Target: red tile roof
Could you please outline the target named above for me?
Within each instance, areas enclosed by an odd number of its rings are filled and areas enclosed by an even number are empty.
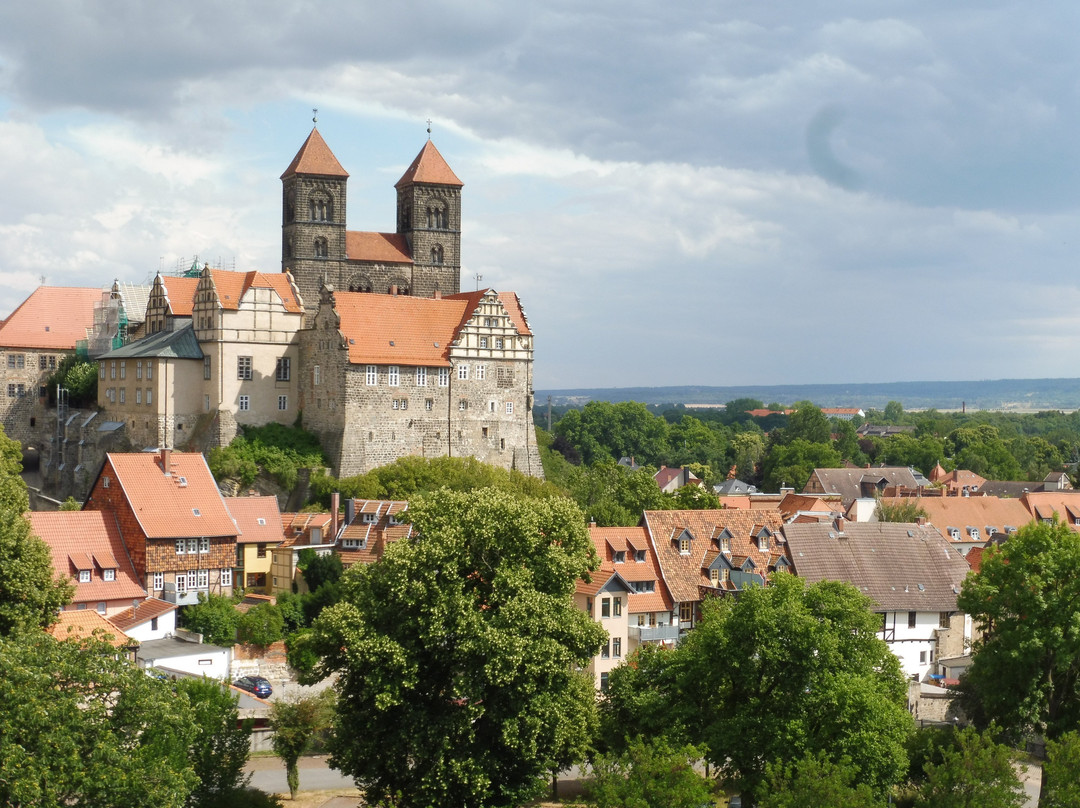
[[[94,288],[40,286],[5,319],[0,327],[0,347],[52,350],[74,350],[77,341],[86,339],[94,323],[94,305],[102,300],[103,290]]]
[[[664,581],[657,558],[648,541],[648,535],[644,527],[600,527],[590,525],[590,536],[601,562],[601,568],[590,576],[597,590],[610,578],[611,574],[617,573],[629,582],[642,581],[656,581],[655,591],[651,593],[637,593],[631,590],[628,596],[627,608],[629,613],[668,611],[672,610],[672,600]],[[625,550],[626,560],[621,563],[614,562],[614,551]],[[636,561],[635,550],[645,550],[645,561]]]
[[[342,559],[343,565],[347,567],[357,563],[372,563],[381,558],[388,546],[397,541],[412,535],[412,525],[404,520],[408,505],[408,501],[368,500],[354,500],[356,512],[353,522],[343,528],[338,546],[338,553]],[[345,541],[362,542],[362,548],[345,547]],[[364,522],[363,514],[373,515],[376,521]],[[401,524],[390,524],[390,517],[396,517],[395,521],[402,520]]]
[[[532,335],[527,319],[518,296],[515,292],[500,292],[498,295],[499,300],[507,311],[511,321],[520,335]]]
[[[294,174],[311,174],[324,176],[349,177],[348,173],[344,170],[323,139],[317,128],[313,128],[311,132],[290,164],[279,179],[284,179]]]
[[[169,474],[163,473],[160,453],[109,453],[102,474],[108,474],[111,468],[147,538],[168,538],[197,536],[216,537],[237,535],[237,529],[202,454],[171,452]]]
[[[926,511],[929,523],[938,528],[948,539],[947,528],[954,527],[960,531],[962,540],[972,540],[965,529],[970,526],[979,529],[981,541],[991,538],[986,529],[989,525],[1004,534],[1006,526],[1019,527],[1031,521],[1032,517],[1021,500],[988,496],[963,497],[959,496],[935,497],[898,498],[890,497],[881,499],[886,504],[914,504]]]
[[[1080,517],[1080,491],[1074,490],[1058,490],[1043,492],[1029,492],[1023,495],[1019,500],[1034,517],[1040,519],[1050,519],[1056,514],[1061,521],[1071,526],[1074,531],[1080,532],[1080,525],[1076,525]]]
[[[235,521],[239,532],[237,541],[242,544],[259,543],[279,543],[285,540],[284,529],[277,499],[273,496],[229,497],[225,504]]]
[[[27,513],[32,529],[50,548],[55,572],[60,577],[74,579],[75,587],[72,603],[93,603],[123,599],[144,599],[146,595],[124,545],[116,520],[111,514],[95,511],[67,511],[45,512],[40,511]],[[79,570],[90,570],[92,579],[87,583],[78,583]],[[110,581],[103,580],[104,569],[115,569],[115,579]]]
[[[349,260],[365,261],[385,263],[412,263],[412,256],[410,248],[404,234],[357,231],[346,231],[346,255]]]
[[[428,140],[400,180],[395,185],[396,189],[414,183],[440,184],[462,187],[464,183],[456,176],[432,142]]]
[[[196,278],[170,276],[161,276],[170,311],[173,316],[188,317],[192,316],[195,293],[200,279]]]
[[[56,640],[80,640],[89,638],[97,631],[102,632],[101,636],[115,648],[122,648],[137,644],[121,630],[107,619],[91,609],[60,612],[58,621],[49,628],[49,632]]]
[[[139,603],[136,609],[129,608],[109,618],[110,622],[123,631],[148,622],[154,618],[161,616],[177,609],[178,605],[156,598],[150,597]]]
[[[298,291],[291,282],[291,276],[287,273],[238,272],[222,270],[211,270],[214,285],[217,291],[219,302],[224,310],[238,310],[242,298],[253,288],[273,289],[281,300],[286,311],[296,313],[303,312]]]

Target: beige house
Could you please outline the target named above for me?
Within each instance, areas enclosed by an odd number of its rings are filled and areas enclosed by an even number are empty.
[[[143,338],[109,352],[99,359],[98,404],[112,419],[125,422],[133,443],[148,446],[181,445],[198,433],[208,445],[228,445],[242,424],[293,423],[297,418],[298,332],[303,320],[303,305],[289,275],[204,269],[198,278],[156,277],[149,296]]]

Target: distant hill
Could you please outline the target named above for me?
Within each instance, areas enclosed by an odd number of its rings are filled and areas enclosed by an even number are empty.
[[[940,382],[901,382],[877,384],[828,384],[718,387],[696,386],[542,390],[536,391],[537,409],[546,405],[549,394],[554,405],[579,405],[591,400],[616,402],[635,401],[651,404],[719,405],[738,398],[755,398],[766,404],[774,402],[788,404],[801,400],[809,400],[821,407],[850,407],[883,409],[889,401],[900,401],[906,410],[938,409],[943,410],[994,410],[1015,411],[1070,410],[1080,409],[1080,379],[1005,379],[999,380]]]

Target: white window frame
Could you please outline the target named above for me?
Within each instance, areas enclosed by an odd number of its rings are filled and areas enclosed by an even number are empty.
[[[147,360],[146,365],[146,380],[153,380],[153,368],[154,364],[152,360]]]
[[[115,581],[115,576],[116,570],[111,568],[107,568],[102,570],[102,576],[104,581]]]
[[[79,570],[79,583],[90,583],[92,574],[90,570]]]
[[[486,367],[484,364],[477,364],[475,367],[475,373],[474,373],[476,381],[482,381],[485,379]]]
[[[279,411],[288,411],[288,395],[279,395],[278,398],[278,407],[277,407]]]
[[[199,540],[199,553],[208,553],[210,550],[210,539],[207,537],[201,537]]]
[[[457,379],[460,381],[469,380],[469,365],[465,363],[457,365]]]
[[[230,568],[222,568],[220,571],[220,585],[223,587],[231,587],[233,583],[233,570]]]
[[[195,538],[188,538],[187,541],[187,550],[188,554],[198,554],[199,545],[199,539]]]
[[[136,363],[136,380],[142,380],[142,360],[138,360]]]
[[[319,386],[321,383],[321,370],[319,365],[315,365],[313,368],[313,382],[314,386]]]
[[[387,374],[388,386],[393,387],[398,387],[400,384],[400,370],[399,366],[391,365],[387,369]]]
[[[370,364],[366,366],[366,386],[376,386],[378,382],[378,366]]]
[[[506,401],[505,404],[505,413],[508,415],[512,415],[514,411],[514,403],[511,401]]]
[[[126,404],[126,387],[119,387],[119,404]]]
[[[176,550],[176,554],[181,555],[186,554],[186,539],[177,539],[175,542]]]
[[[164,588],[164,573],[160,572],[154,572],[152,576],[152,585],[153,591],[162,591]]]
[[[142,388],[136,388],[135,392],[136,394],[136,399],[135,403],[142,405]]]
[[[209,588],[209,569],[197,569],[197,589],[205,589]]]
[[[145,403],[148,405],[152,404],[152,388],[146,388]]]
[[[187,584],[186,586],[187,577],[185,572],[178,572],[175,576],[175,586],[177,592],[187,592]]]
[[[415,384],[419,387],[423,387],[427,385],[427,367],[417,367],[415,373]]]
[[[443,367],[438,368],[438,387],[447,387],[449,384],[449,368]]]
[[[197,570],[189,570],[186,574],[187,590],[193,590],[197,588],[198,579],[197,576]]]
[[[246,395],[240,395],[238,401],[238,411],[250,411],[250,396]]]

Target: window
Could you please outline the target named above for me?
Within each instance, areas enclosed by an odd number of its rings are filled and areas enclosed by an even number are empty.
[[[15,358],[16,358],[16,365],[15,365],[17,369],[23,369],[25,366],[25,355],[21,354],[17,354]]]
[[[96,610],[100,615],[104,616],[107,610],[106,603],[104,602],[98,602]]]
[[[362,513],[362,523],[367,524],[373,524],[377,522],[377,514],[372,512]]]
[[[220,585],[223,587],[231,587],[233,583],[233,570],[230,568],[224,568],[220,570]]]
[[[121,361],[119,366],[120,374],[119,378],[122,380],[126,380],[126,361]]]
[[[377,365],[366,365],[366,384],[369,386],[377,385],[378,376]]]
[[[89,583],[91,580],[91,570],[79,570],[79,583]]]
[[[618,596],[613,598],[613,615],[617,617],[622,615],[622,596]]]
[[[609,618],[611,615],[611,603],[610,598],[601,598],[601,618]]]
[[[191,570],[186,573],[187,586],[188,590],[197,588],[198,582],[197,571]]]
[[[916,611],[909,611],[908,616],[908,628],[916,628]]]
[[[408,399],[403,398],[401,399],[394,399],[393,405],[393,409],[405,410],[408,409]]]
[[[10,370],[15,368],[15,354],[8,354],[7,359],[7,366]]]
[[[152,389],[147,388],[145,392],[145,404],[152,404]]]
[[[110,363],[110,380],[116,380],[116,360],[111,360]]]
[[[146,364],[146,380],[152,380],[153,376],[153,362],[148,360]]]
[[[47,359],[45,355],[39,355],[39,370],[45,370],[47,366]]]
[[[730,537],[726,534],[721,536],[721,552],[726,553],[731,553]]]
[[[433,411],[433,399],[427,398],[429,399],[425,399],[425,411]]]
[[[457,370],[457,376],[458,380],[468,380],[469,376],[469,366],[466,364],[459,364]]]
[[[467,410],[468,406],[468,401],[465,399],[460,399],[458,407],[459,411],[463,411]]]
[[[237,378],[240,380],[251,380],[252,376],[253,362],[252,357],[248,356],[241,356],[237,358]]]
[[[690,555],[690,540],[685,537],[679,539],[679,551],[681,555]]]
[[[314,257],[324,259],[328,257],[328,242],[326,238],[316,238],[314,241]]]
[[[154,591],[161,591],[164,587],[164,574],[161,572],[154,572],[152,580],[152,587]]]
[[[210,549],[210,541],[208,537],[201,537],[199,540],[199,553],[208,553]]]
[[[479,338],[479,346],[482,350],[488,348],[488,339],[485,335]]]
[[[690,622],[692,617],[692,603],[686,602],[680,603],[679,616],[680,622]]]
[[[613,563],[620,564],[625,562],[626,553],[622,550],[614,551],[613,556]]]
[[[141,360],[136,362],[136,380],[142,380],[142,364],[143,364]]]
[[[51,354],[48,358],[49,363],[48,368],[53,371],[56,367],[56,356]]]
[[[279,395],[277,398],[277,407],[279,411],[288,411],[288,395]]]
[[[102,361],[99,365],[99,379],[103,381],[106,377],[105,370],[105,365]]]
[[[197,588],[202,589],[208,588],[209,584],[209,570],[205,569],[199,569],[197,572]]]
[[[250,408],[250,397],[247,395],[240,395],[239,400],[238,409],[241,411],[248,411]]]
[[[151,617],[151,625],[150,627],[151,631],[158,631],[158,617]]]
[[[724,582],[728,582],[730,579],[730,571],[727,567],[721,569],[721,577]]]
[[[759,551],[763,552],[767,552],[769,549],[769,539],[768,535],[763,535],[759,537],[758,542]]]
[[[198,539],[192,538],[187,540],[187,552],[190,554],[194,554],[198,552]]]
[[[210,398],[209,394],[204,394],[204,410],[209,412],[210,408]]]
[[[495,349],[502,349],[503,347],[503,339],[499,337],[495,338]]]
[[[7,385],[7,391],[8,397],[16,397],[16,385],[13,383]]]
[[[497,369],[497,386],[501,388],[509,388],[513,386],[514,378],[513,369],[501,367]]]
[[[920,664],[926,664],[927,660],[927,652],[924,650],[920,652]]]
[[[505,403],[505,411],[507,415],[512,415],[514,411],[514,403],[509,401]]]
[[[136,395],[136,404],[142,404],[142,389],[137,387],[135,391]]]
[[[289,381],[291,377],[291,359],[287,357],[280,357],[276,359],[275,381]]]
[[[646,624],[646,616],[643,612],[637,615],[637,625],[640,627],[644,627]]]
[[[612,655],[617,658],[621,657],[621,637],[613,637],[612,640]]]
[[[115,581],[115,569],[108,568],[103,570],[103,581]]]
[[[600,675],[600,688],[601,692],[606,692],[609,687],[609,672],[602,672]]]
[[[715,568],[710,570],[710,580],[713,586],[717,586],[719,582],[720,574],[720,570]]]
[[[486,371],[486,366],[482,364],[475,365],[475,379],[479,381],[484,380]]]
[[[951,623],[951,613],[947,611],[939,612],[939,628],[943,628],[946,629],[950,627]]]
[[[435,245],[431,250],[431,263],[435,265],[442,265],[444,258],[444,251],[442,245]]]
[[[445,368],[439,368],[438,373],[438,386],[445,387],[449,385],[449,369],[444,367]]]
[[[258,543],[257,546],[257,558],[265,558],[267,548],[266,543]]]
[[[126,387],[120,387],[119,390],[119,402],[122,404],[126,403]]]
[[[593,611],[593,599],[590,597],[586,597],[586,612],[591,619]]]
[[[388,366],[388,386],[395,387],[399,386],[400,380],[400,375],[399,366],[390,365],[392,366]]]
[[[608,659],[610,656],[610,648],[611,644],[610,640],[607,640],[601,650],[601,659]]]
[[[426,386],[427,382],[427,369],[423,367],[417,367],[415,373],[415,382],[416,386],[421,387]]]
[[[175,584],[177,592],[183,592],[187,591],[187,585],[186,583],[187,579],[186,574],[181,572],[176,574]]]

